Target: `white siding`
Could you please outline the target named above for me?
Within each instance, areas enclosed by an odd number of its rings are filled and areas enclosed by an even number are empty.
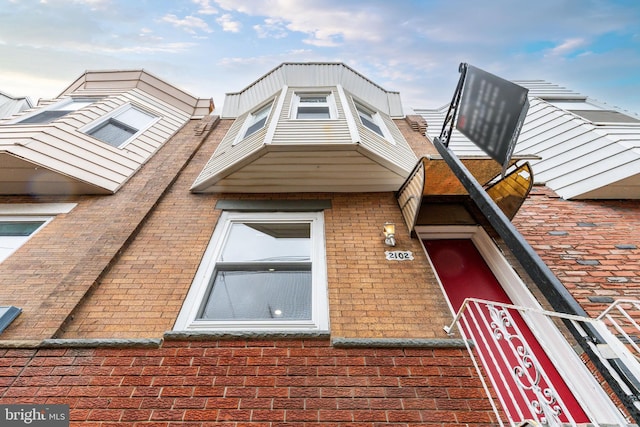
[[[128,72],[114,75],[117,79],[111,82],[102,80],[93,88],[91,82],[91,73],[83,84],[72,88],[78,90],[65,92],[65,96],[100,97],[101,99],[90,105],[47,124],[18,124],[16,120],[0,122],[0,154],[5,153],[22,158],[54,173],[70,177],[95,188],[95,193],[114,192],[127,180],[170,138],[192,117],[183,104],[171,105],[161,98],[175,100],[180,91],[169,96],[162,95],[167,88],[163,86],[161,93],[147,85],[142,85],[146,90],[138,88],[140,84],[132,80],[136,73]],[[160,118],[156,122],[123,148],[119,149],[96,139],[81,131],[106,114],[125,104],[134,105]],[[132,89],[122,91],[122,84]],[[84,192],[90,187],[82,186]]]
[[[290,118],[292,100],[296,92],[309,91],[309,88],[293,87],[289,86],[280,116],[278,117],[279,122],[273,137],[271,144],[276,145],[304,144],[309,145],[320,144],[318,145],[337,144],[353,144],[345,116],[345,112],[338,93],[336,87],[314,87],[313,91],[332,93],[335,100],[338,115],[337,119],[317,120],[300,120]]]
[[[338,86],[296,86],[299,82],[305,80],[304,67],[288,69],[291,80],[281,87],[281,95],[273,102],[274,106],[264,129],[233,145],[249,112],[238,117],[191,188],[195,192],[269,192],[302,191],[394,191],[398,189],[418,160],[394,122],[387,114],[380,113],[393,138],[390,142],[362,125],[357,115],[351,94],[344,91],[346,96],[341,96]],[[332,93],[336,104],[336,118],[316,120],[292,119],[292,105],[295,93],[306,92]],[[322,83],[333,80],[339,68],[326,66],[317,74],[317,82]],[[259,104],[250,106],[246,111],[255,111]],[[264,79],[276,79],[271,74]]]
[[[107,70],[103,71],[89,71],[82,75],[61,93],[59,97],[78,93],[82,91],[91,91],[104,94],[110,93],[114,94],[121,93],[137,88],[146,93],[150,96],[176,108],[193,117],[201,117],[208,114],[210,99],[197,98],[190,94],[158,78],[145,70]]]
[[[339,192],[396,191],[405,180],[405,176],[396,174],[354,151],[310,151],[269,151],[268,147],[264,155],[237,171],[207,187],[207,191],[255,193],[272,192],[323,192],[328,191]]]
[[[225,176],[233,172],[256,157],[264,147],[264,140],[269,128],[275,119],[276,110],[275,106],[279,97],[269,100],[273,105],[264,127],[246,138],[239,141],[234,145],[239,133],[243,128],[244,123],[247,119],[253,109],[247,112],[236,119],[225,136],[216,149],[212,157],[207,163],[192,186],[192,191],[200,191],[208,186],[208,182]]]
[[[25,97],[19,98],[14,98],[1,92],[0,93],[0,119],[12,116],[30,108],[31,108],[31,104],[29,100]]]
[[[403,113],[400,96],[397,92],[388,92],[352,69],[340,63],[285,63],[274,69],[241,91],[227,94],[222,113],[222,118],[235,118],[261,103],[276,93],[285,85],[303,87],[313,87],[342,85],[345,89],[362,99],[366,99],[368,103],[377,109],[395,118],[403,117]]]
[[[393,141],[389,141],[378,134],[372,131],[362,124],[352,99],[348,93],[350,112],[354,118],[360,137],[360,143],[370,151],[379,157],[380,161],[403,175],[408,176],[411,170],[414,168],[417,161],[417,157],[392,119],[384,113],[378,112],[384,123],[384,124],[391,134]]]

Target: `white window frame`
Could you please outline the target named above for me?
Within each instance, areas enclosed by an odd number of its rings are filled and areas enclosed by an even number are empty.
[[[0,204],[0,221],[7,222],[22,222],[45,221],[22,242],[3,258],[0,258],[0,263],[7,259],[37,233],[45,227],[56,215],[70,212],[76,205],[75,203],[17,203],[13,204]]]
[[[324,120],[333,120],[337,119],[337,111],[335,99],[333,92],[327,91],[319,91],[317,92],[295,92],[293,96],[290,114],[290,119],[297,120],[309,120],[313,121]],[[328,118],[324,117],[312,118],[314,117],[298,118],[299,108],[301,107],[318,107],[327,108],[329,114]],[[318,102],[308,103],[304,102],[304,98],[325,97],[325,102]]]
[[[4,256],[0,252],[0,264],[7,259],[21,247],[37,233],[45,227],[54,217],[48,216],[6,216],[0,215],[0,222],[20,223],[21,222],[43,222],[38,227],[27,236],[14,236],[17,237],[23,237],[23,239],[15,246],[10,247],[10,251]],[[3,244],[3,239],[10,236],[0,236],[0,247],[6,249]]]
[[[129,103],[119,107],[95,121],[79,129],[79,131],[109,146],[120,149],[123,148],[137,138],[144,132],[151,127],[161,119],[157,114],[135,105]],[[117,147],[92,135],[91,132],[99,128],[111,120],[118,120],[118,117],[132,109],[136,110],[151,117],[150,120],[145,124],[139,128],[135,127],[129,123],[123,122],[122,123],[137,131],[129,137],[129,138],[121,143]]]
[[[361,102],[354,99],[354,103],[359,122],[364,127],[375,134],[385,139],[390,142],[395,143],[394,139],[379,113],[374,109],[365,105]],[[367,115],[366,120],[379,128],[380,132],[368,126],[363,119],[363,115]]]
[[[70,97],[23,115],[10,122],[10,124],[15,124],[28,126],[45,125],[55,121],[71,113],[79,110],[98,101],[101,98],[77,97]],[[66,113],[60,116],[44,122],[38,122],[24,123],[25,120],[28,120],[41,114],[48,111],[61,111]],[[79,105],[72,105],[76,103]]]
[[[235,145],[266,127],[269,122],[273,109],[274,101],[271,100],[267,103],[263,104],[247,115],[240,130],[237,135],[232,145]],[[262,120],[264,117],[264,122],[262,126],[249,133],[248,132],[251,127]],[[266,115],[262,114],[266,111]]]
[[[193,281],[174,326],[175,331],[227,331],[322,332],[329,332],[329,324],[326,261],[324,230],[324,217],[322,212],[240,212],[226,211],[222,213]],[[246,222],[310,223],[311,237],[311,265],[312,287],[311,320],[235,320],[229,321],[205,320],[197,318],[205,301],[216,272],[216,264],[226,242],[233,224]]]

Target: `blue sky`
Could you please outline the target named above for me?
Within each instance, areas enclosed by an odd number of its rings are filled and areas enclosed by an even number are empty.
[[[537,79],[550,81],[618,107],[640,114],[640,0],[631,0],[202,0],[0,0],[0,91],[16,96],[31,96],[34,100],[54,97],[85,70],[142,68],[197,96],[212,97],[220,108],[226,92],[238,91],[283,62],[341,61],[388,90],[399,91],[406,107],[437,108],[450,101],[458,78],[458,64],[466,62],[508,79]]]

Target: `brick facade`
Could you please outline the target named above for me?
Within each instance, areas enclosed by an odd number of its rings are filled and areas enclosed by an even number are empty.
[[[72,425],[87,427],[153,426],[332,425],[372,426],[385,424],[438,426],[459,425],[495,425],[496,418],[465,348],[445,334],[442,327],[451,322],[451,314],[419,240],[409,236],[394,193],[194,194],[188,190],[233,122],[212,118],[189,123],[145,164],[127,184],[113,196],[31,199],[24,197],[0,197],[2,203],[62,201],[79,204],[69,213],[58,216],[0,266],[0,301],[25,309],[0,338],[0,403],[66,403],[71,407]],[[170,333],[221,213],[215,203],[221,200],[330,200],[331,207],[324,210],[325,240],[331,333],[315,338],[221,338],[215,335],[180,340]],[[640,207],[634,202],[566,202],[544,188],[536,188],[513,222],[583,306],[596,315],[610,298],[635,297],[640,293]],[[381,230],[387,220],[397,223],[396,249],[414,252],[414,262],[387,261]],[[434,147],[406,121],[396,121],[417,156],[435,153]],[[527,284],[532,284],[523,268],[505,254]],[[337,344],[341,339],[363,340],[356,347]]]
[[[640,295],[640,203],[632,200],[575,200],[569,201],[559,198],[547,187],[535,187],[514,220],[514,224],[559,279],[590,315],[594,318],[616,299],[638,299]]]
[[[0,403],[67,403],[71,409],[72,425],[92,426],[267,425],[282,423],[336,425],[416,424],[429,425],[492,423],[494,416],[465,348],[445,334],[442,327],[450,322],[448,307],[418,240],[410,237],[393,193],[340,194],[324,193],[290,194],[192,194],[189,189],[233,121],[192,122],[170,141],[114,196],[64,199],[79,204],[68,214],[60,215],[0,267],[0,290],[3,300],[24,308],[24,313],[3,333],[0,351]],[[214,336],[196,341],[167,339],[222,211],[215,208],[220,199],[289,200],[312,199],[329,200],[332,206],[324,211],[331,336],[311,340],[287,339],[220,340]],[[416,259],[411,262],[386,261],[381,229],[387,220],[397,223],[397,249],[413,251]],[[341,339],[398,339],[405,343],[379,349],[374,342],[353,349],[332,345],[332,340]],[[428,148],[427,139],[400,123],[414,149]],[[406,345],[412,340],[434,340],[437,344]],[[4,197],[3,202],[26,202],[25,198]]]
[[[152,426],[157,427],[181,426],[200,427],[208,426],[329,425],[370,426],[388,424],[401,426],[494,425],[496,420],[478,378],[464,349],[374,348],[334,348],[325,340],[213,340],[209,341],[165,341],[161,348],[99,349],[0,349],[0,404],[19,403],[61,403],[70,405],[71,426],[88,427]]]
[[[410,238],[393,193],[220,194],[192,194],[189,189],[231,124],[232,120],[221,120],[203,142],[197,131],[203,125],[192,123],[173,139],[120,191],[112,196],[82,200],[70,214],[59,216],[33,238],[35,245],[26,245],[20,254],[0,265],[0,271],[7,269],[11,273],[0,276],[7,294],[0,297],[26,310],[3,335],[3,339],[84,338],[160,338],[165,331],[171,330],[209,241],[221,211],[215,209],[217,200],[248,199],[266,200],[307,199],[331,200],[331,208],[324,211],[331,330],[333,336],[355,338],[447,338],[441,327],[449,322],[448,308],[418,240]],[[381,225],[388,221],[396,222],[398,228],[396,249],[413,251],[417,259],[409,264],[386,260]],[[24,266],[35,263],[30,252],[48,264],[45,269],[50,276],[44,285],[40,277]],[[415,147],[428,147],[426,138],[399,121]],[[56,316],[38,310],[31,304],[50,305]],[[15,280],[25,284],[17,295],[11,291]],[[46,301],[32,296],[33,291],[52,295]],[[61,242],[59,235],[69,235],[71,239]],[[177,162],[172,168],[166,164]]]
[[[23,308],[23,312],[8,330],[4,331],[1,339],[39,340],[55,336],[77,306],[99,283],[103,275],[116,262],[121,250],[140,229],[160,198],[201,143],[202,137],[197,135],[197,131],[207,122],[194,121],[185,126],[182,131],[154,155],[148,163],[116,194],[102,197],[34,198],[30,202],[74,202],[78,204],[70,213],[58,216],[33,237],[12,256],[0,264],[0,300],[6,305],[14,305]],[[16,198],[5,196],[0,198],[0,203],[23,203],[28,200],[24,197]]]

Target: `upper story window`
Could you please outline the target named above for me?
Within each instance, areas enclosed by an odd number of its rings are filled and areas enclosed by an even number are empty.
[[[332,93],[295,93],[292,106],[292,118],[298,119],[317,120],[335,119],[337,115],[334,98]]]
[[[32,235],[43,227],[51,218],[49,217],[36,217],[0,216],[0,263],[6,259],[29,239]]]
[[[121,148],[149,127],[160,118],[131,105],[127,105],[116,110],[98,121],[80,130],[114,147]]]
[[[253,134],[264,127],[266,124],[267,119],[271,110],[272,104],[269,104],[252,113],[251,114],[248,120],[248,127],[244,133],[243,138],[245,138]]]
[[[278,213],[256,212],[251,213],[225,212],[221,217],[176,324],[176,330],[241,329],[246,330],[265,329],[288,330],[328,330],[328,318],[323,216],[321,212]]]
[[[384,137],[384,132],[383,134],[382,128],[379,123],[380,121],[376,112],[356,102],[356,108],[358,112],[359,117],[363,125],[376,133]]]
[[[249,114],[246,118],[232,145],[234,145],[257,132],[265,127],[274,103],[269,101],[269,103],[260,107]]]
[[[57,103],[40,111],[30,115],[16,122],[18,124],[46,124],[51,122],[70,113],[92,104],[96,101],[95,99],[81,98],[70,98],[68,99]]]

